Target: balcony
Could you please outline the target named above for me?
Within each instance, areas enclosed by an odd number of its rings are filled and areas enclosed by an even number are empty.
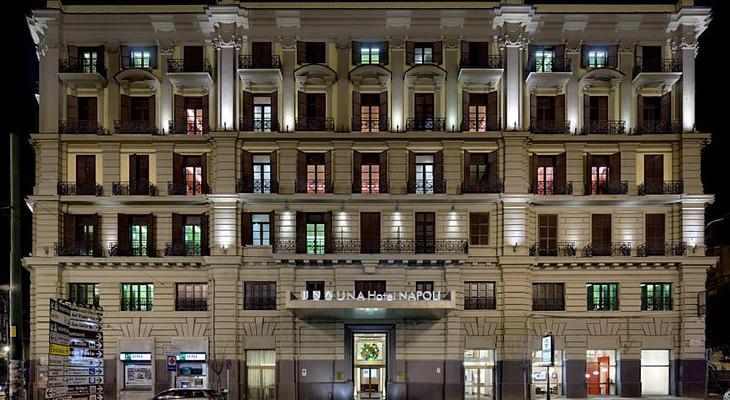
[[[107,72],[103,61],[99,61],[93,62],[88,59],[77,57],[78,58],[59,59],[59,67],[58,65],[59,79],[66,85],[75,88],[90,88],[101,89],[107,85]]]
[[[676,134],[682,132],[682,126],[681,122],[677,121],[666,122],[664,121],[651,120],[647,121],[642,121],[638,123],[635,130],[635,134]]]
[[[552,257],[572,257],[576,256],[576,246],[575,242],[557,242],[555,246],[556,247],[542,248],[539,247],[539,242],[535,242],[529,249],[529,256]]]
[[[458,80],[461,86],[467,90],[471,89],[474,90],[490,88],[496,88],[504,73],[502,56],[500,55],[486,57],[482,59],[474,57],[473,59],[464,58],[460,61]]]
[[[167,194],[170,195],[195,196],[209,194],[213,193],[212,192],[211,188],[206,184],[199,182],[167,182]]]
[[[369,240],[365,239],[361,240],[354,239],[352,240],[333,240],[332,253],[337,254],[468,254],[468,240],[442,240],[420,241],[403,239]],[[296,240],[278,240],[274,243],[273,250],[276,253],[296,253]]]
[[[642,196],[645,195],[652,195],[656,194],[661,195],[666,195],[683,194],[684,190],[683,180],[679,180],[677,181],[667,181],[656,183],[643,183],[638,186],[638,195]]]
[[[98,243],[77,242],[69,245],[62,243],[54,243],[54,255],[62,257],[66,257],[70,256],[75,257],[104,257],[104,251]]]
[[[157,248],[152,246],[140,246],[136,247],[131,245],[121,246],[116,242],[111,242],[109,245],[109,257],[158,257],[160,256]]]
[[[277,179],[255,179],[251,181],[245,181],[239,180],[237,183],[237,187],[238,193],[254,193],[263,194],[278,193],[279,189],[279,185]]]
[[[408,118],[406,122],[406,129],[409,131],[445,131],[445,118],[420,117],[418,118]]]
[[[167,59],[167,75],[174,86],[180,88],[203,88],[205,92],[209,92],[212,87],[213,82],[212,75],[212,69],[211,65],[207,59],[186,61],[185,59]]]
[[[156,126],[154,121],[126,121],[114,120],[114,127],[115,133],[120,134],[158,134],[159,132]]]
[[[364,119],[353,117],[352,120],[352,132],[388,132],[389,128],[389,123],[388,118]]]
[[[308,117],[306,118],[300,118],[296,119],[295,124],[295,130],[300,131],[334,131],[334,118],[314,117]]]
[[[535,87],[554,87],[561,88],[566,85],[572,74],[572,69],[570,59],[566,58],[556,58],[547,60],[540,64],[530,66],[527,71],[526,83],[529,91]]]
[[[198,243],[192,243],[169,242],[165,243],[164,256],[209,256],[210,252],[208,247],[203,247]]]
[[[175,307],[175,311],[208,311],[208,303],[206,298],[176,298]]]
[[[98,196],[103,196],[103,186],[97,183],[89,184],[70,182],[59,181],[57,185],[57,194],[61,196],[79,196],[83,195]]]
[[[626,134],[626,125],[625,121],[621,120],[609,120],[605,121],[591,121],[587,126],[583,126],[581,132],[583,134],[620,134],[618,135]]]
[[[565,298],[533,298],[532,311],[565,311]]]
[[[279,55],[273,55],[270,57],[256,57],[252,55],[239,55],[239,69],[281,69],[281,63]]]
[[[461,132],[477,132],[500,131],[501,129],[501,123],[500,119],[493,120],[488,120],[485,118],[476,119],[478,118],[470,118],[467,120],[463,120],[461,124]]]
[[[495,183],[483,182],[471,183],[461,182],[461,194],[480,193],[501,193],[503,190],[503,186],[502,182],[493,182]]]
[[[602,194],[615,195],[624,195],[628,194],[628,181],[621,181],[617,182],[594,182],[585,184],[585,195],[598,195]]]
[[[132,195],[151,196],[158,196],[158,189],[156,185],[152,184],[148,181],[138,181],[122,182],[116,181],[112,183],[112,194],[126,196]]]
[[[687,246],[686,242],[669,242],[667,243],[645,243],[640,245],[637,249],[637,257],[662,256],[687,256]]]
[[[241,82],[247,87],[251,87],[275,89],[280,83],[282,79],[281,68],[281,62],[279,56],[275,55],[268,57],[255,57],[251,55],[239,55],[238,71]]]
[[[308,180],[295,180],[295,193],[321,194],[326,193],[333,193],[333,184],[330,182],[319,181],[307,179]]]
[[[353,183],[352,188],[352,194],[368,194],[389,193],[389,183],[386,181],[378,181],[377,185],[374,183],[368,182],[364,182],[360,185]]]
[[[270,119],[255,119],[251,121],[245,121],[242,117],[239,121],[239,130],[242,131],[269,132],[279,132],[280,130],[279,124],[278,120]]]
[[[412,194],[441,194],[445,193],[446,186],[444,180],[438,180],[435,179],[431,180],[417,180],[414,182],[408,182],[407,189],[407,193]]]
[[[191,123],[175,124],[174,120],[169,120],[168,123],[169,134],[174,135],[200,136],[209,134],[211,129],[207,123]]]
[[[573,182],[567,182],[564,184],[560,184],[553,182],[538,182],[535,186],[531,185],[529,189],[531,194],[542,195],[573,195]]]
[[[625,242],[603,243],[597,242],[599,243],[589,243],[583,250],[583,254],[585,257],[606,256],[620,256],[627,257],[631,256],[631,242]]]
[[[636,61],[633,73],[634,75],[633,83],[634,87],[662,87],[672,87],[681,78],[682,72],[682,67],[680,59],[646,59],[642,57],[636,57]]]
[[[106,134],[106,130],[98,121],[80,120],[69,120],[67,121],[59,121],[58,126],[58,132],[61,134],[94,134],[101,135]]]
[[[549,134],[566,134],[570,133],[570,121],[537,121],[535,124],[530,126],[530,130],[532,133]]]

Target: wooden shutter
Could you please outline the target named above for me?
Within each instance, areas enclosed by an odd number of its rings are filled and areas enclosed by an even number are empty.
[[[532,72],[536,71],[536,63],[535,54],[537,47],[534,45],[528,45],[528,70]]]
[[[152,256],[156,255],[156,219],[154,214],[151,213],[146,216],[146,223],[148,232],[147,239],[147,255]]]
[[[462,90],[462,122],[461,131],[469,131],[469,111],[470,99],[469,92],[465,90]]]
[[[122,69],[129,68],[130,66],[130,54],[128,46],[124,45],[121,45],[119,49],[120,59],[120,65]]]
[[[64,225],[63,223],[63,246],[66,251],[71,251],[74,247],[76,243],[76,219],[75,215],[66,212],[63,216]]]
[[[466,151],[463,151],[463,180],[464,184],[468,185],[470,182],[470,152]]]
[[[535,94],[530,94],[530,123],[531,129],[534,129],[537,125],[537,99]],[[509,129],[513,127],[505,127]]]
[[[608,52],[607,53],[608,57],[608,61],[607,65],[608,67],[617,68],[618,66],[618,45],[612,45],[607,47]]]
[[[359,91],[352,91],[352,131],[357,132],[362,131],[361,120],[361,97]]]
[[[379,186],[380,184],[379,191],[382,193],[389,193],[388,176],[388,156],[387,149],[379,154]]]
[[[603,246],[609,247],[611,243],[611,214],[592,214],[592,241],[595,247],[596,244]]]
[[[439,151],[434,154],[434,193],[445,193],[444,170],[443,151]]]
[[[442,64],[442,41],[438,41],[433,43],[433,62],[438,65]]]
[[[487,130],[500,130],[498,114],[498,101],[497,96],[498,92],[495,90],[487,94]]]
[[[95,155],[76,155],[76,181],[77,185],[82,186],[89,188],[96,183],[96,179],[95,175],[96,171],[95,160]]]
[[[149,182],[149,155],[129,155],[129,178],[130,182]]]
[[[207,172],[207,155],[208,154],[204,153],[200,155],[201,169],[201,185],[203,189],[206,193],[210,193],[207,184],[208,177]]]
[[[241,242],[244,246],[252,244],[252,222],[251,213],[242,211],[241,214]]]
[[[555,48],[555,57],[557,60],[558,65],[565,64],[567,68],[567,65],[568,61],[566,60],[565,53],[565,45],[560,44],[562,45],[556,45]]]
[[[241,129],[248,131],[253,130],[253,122],[254,104],[253,94],[249,92],[244,91],[242,97],[242,103],[243,109],[241,118],[242,122],[242,126]]]
[[[590,153],[585,155],[585,171],[584,176],[585,194],[592,194],[591,191],[591,175],[592,161],[592,157]]]
[[[241,175],[242,187],[242,191],[245,193],[249,193],[253,191],[253,155],[249,152],[243,149],[242,154],[242,171]]]
[[[406,64],[408,65],[412,65],[416,62],[414,61],[415,57],[414,53],[415,43],[410,41],[407,41],[405,46]]]
[[[209,97],[207,94],[202,96],[202,111],[203,129],[207,131],[209,128]]]
[[[361,249],[361,253],[379,253],[380,249],[380,212],[360,212],[360,227]]]
[[[95,214],[92,216],[93,234],[93,249],[94,255],[98,257],[103,256],[101,249],[101,242],[100,238],[101,234],[101,227],[100,218],[99,214]]]
[[[120,118],[121,122],[129,122],[131,119],[131,98],[126,95],[120,95]]]
[[[644,154],[644,179],[645,185],[659,188],[658,184],[659,185],[663,184],[664,179],[663,172],[663,155],[656,155]]]
[[[621,153],[616,153],[609,156],[609,182],[616,184],[620,184],[621,180]]]
[[[333,183],[333,173],[332,151],[326,151],[325,154],[325,184],[331,188]],[[326,186],[325,191],[327,193],[327,188]]]
[[[208,219],[208,215],[204,214],[200,216],[201,226],[201,255],[209,255],[209,232]]]
[[[130,182],[138,181],[137,180],[138,176],[138,159],[136,154],[128,156],[128,178]]]
[[[645,221],[645,237],[646,243],[650,249],[655,251],[660,249],[663,250],[665,242],[665,214],[646,214]]]
[[[305,64],[306,62],[306,42],[301,41],[297,41],[297,47],[296,60],[297,64]]]
[[[329,254],[333,252],[334,233],[333,220],[333,215],[332,210],[328,212],[324,213],[325,235],[325,253]]]
[[[307,110],[307,94],[302,91],[298,91],[298,105],[297,114],[300,126],[306,126]]]
[[[566,190],[567,183],[566,181],[567,177],[566,162],[566,153],[561,153],[556,156],[555,172],[554,173],[555,185],[562,191]],[[567,192],[562,192],[562,194],[569,194]]]
[[[278,91],[273,91],[270,96],[271,110],[271,131],[280,131],[279,125],[278,118]]]
[[[358,66],[361,62],[361,43],[356,41],[353,41],[351,47],[351,64],[354,66]]]
[[[181,154],[173,153],[173,169],[172,173],[173,177],[173,182],[174,190],[183,190],[181,189],[185,183],[185,168],[183,156]]]
[[[498,182],[498,165],[497,150],[490,152],[487,156],[487,181],[490,186],[494,187]]]
[[[380,123],[379,130],[382,131],[386,131],[389,129],[387,124],[389,112],[388,105],[388,93],[389,92],[385,91],[380,93],[379,100],[379,125]]]
[[[540,157],[539,155],[533,153],[529,160],[530,164],[530,183],[532,187],[532,193],[538,193],[537,186],[537,170],[540,165],[539,163]]]
[[[590,101],[591,97],[587,94],[583,94],[583,129],[586,130],[590,127]]]
[[[269,214],[269,242],[271,246],[275,246],[276,234],[276,212],[272,210]]]
[[[67,56],[69,59],[73,59],[78,58],[78,47],[76,46],[67,46]]]
[[[78,99],[76,96],[68,95],[67,98],[67,121],[78,121]]]
[[[183,243],[184,215],[176,213],[172,213],[172,242],[177,245]]]
[[[641,129],[644,119],[644,105],[643,96],[639,94],[638,96],[637,94],[637,103],[638,107],[637,114],[637,126]]]
[[[148,98],[148,122],[150,122],[152,126],[155,126],[156,122],[156,114],[155,99],[155,95],[153,95]]]
[[[416,177],[415,165],[416,163],[416,153],[409,151],[408,154],[408,186],[409,190],[415,187]]]
[[[559,123],[565,122],[565,94],[561,94],[556,96],[555,103],[555,121]]]
[[[379,60],[381,65],[388,65],[389,63],[389,42],[387,41],[383,41],[385,42],[381,42],[379,56]]]
[[[157,52],[157,46],[152,46],[149,48],[150,52],[150,68],[153,69],[157,69],[157,61],[158,57]]]
[[[306,192],[307,170],[306,153],[300,150],[299,149],[297,156],[297,189],[299,189],[294,192]]]
[[[306,214],[300,211],[296,211],[296,253],[306,253]]]
[[[661,96],[660,105],[660,119],[663,124],[667,124],[671,123],[671,93],[667,92]]]
[[[315,114],[317,114],[313,117],[320,118],[325,118],[327,117],[326,112],[326,94],[316,94],[315,97]]]
[[[589,51],[588,46],[584,45],[581,45],[581,67],[585,69],[586,68],[588,67],[589,61]]]
[[[362,163],[362,157],[361,153],[357,151],[353,151],[353,193],[361,193],[362,179],[361,171]]]
[[[463,40],[462,39],[460,48],[461,52],[461,63],[466,66],[470,65],[469,64],[470,56],[470,43],[467,41]]]
[[[597,98],[597,104],[598,120],[602,122],[607,122],[609,118],[608,117],[608,96],[600,96],[598,97]]]
[[[130,248],[129,216],[125,214],[118,214],[117,219],[117,242],[118,248],[122,255],[127,254]]]
[[[87,100],[88,111],[88,115],[87,117],[89,121],[96,122],[98,121],[98,97],[88,97]]]
[[[278,164],[277,160],[278,156],[278,151],[275,150],[270,153],[270,178],[272,183],[271,192],[274,193],[278,193],[278,185],[274,186],[273,183],[278,183],[278,172],[277,170]]]
[[[203,46],[184,46],[183,51],[183,59],[184,67],[185,71],[203,71]]]

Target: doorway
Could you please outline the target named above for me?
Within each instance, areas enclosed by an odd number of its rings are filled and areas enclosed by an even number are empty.
[[[386,390],[387,342],[385,333],[354,333],[353,338],[354,384],[354,398],[359,400],[362,399],[386,399]]]

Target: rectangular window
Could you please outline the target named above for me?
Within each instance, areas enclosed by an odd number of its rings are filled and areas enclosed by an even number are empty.
[[[536,72],[553,72],[553,64],[555,56],[555,53],[553,49],[540,49],[535,51]]]
[[[464,352],[464,359],[463,363],[464,369],[464,398],[470,400],[482,400],[493,399],[494,393],[494,381],[495,351],[483,349],[466,349]]]
[[[130,111],[131,121],[140,122],[150,122],[151,118],[150,107],[150,97],[130,97]]]
[[[558,256],[557,243],[557,215],[538,215],[538,256]]]
[[[556,96],[536,96],[536,110],[537,114],[536,119],[537,123],[543,125],[543,127],[548,128],[550,124],[555,122],[556,110]]]
[[[661,395],[669,395],[670,381],[670,350],[641,350],[641,380],[642,396]]]
[[[149,69],[151,68],[151,59],[152,53],[149,48],[131,48],[130,51],[130,64],[132,68]]]
[[[80,236],[78,236],[79,240],[77,242],[79,245],[79,255],[84,256],[93,256],[95,248],[94,237],[94,225],[90,224],[83,224],[78,227]],[[81,217],[78,219],[82,219]]]
[[[487,105],[469,105],[469,132],[487,132]]]
[[[255,154],[253,157],[253,193],[271,193],[271,156],[268,154]]]
[[[123,283],[122,286],[121,307],[121,311],[153,311],[154,288],[154,284],[144,283],[140,284],[134,283]]]
[[[323,42],[305,42],[305,63],[310,64],[315,64],[319,63],[322,64],[326,63],[326,44]]]
[[[420,43],[414,45],[414,64],[420,64],[433,63],[433,43]]]
[[[435,253],[435,213],[431,212],[415,212],[415,252],[419,254]]]
[[[551,195],[555,194],[555,189],[554,185],[556,168],[555,167],[555,158],[552,156],[537,156],[536,165],[534,165],[536,177],[535,182],[537,186],[534,192],[535,194],[544,195]]]
[[[535,283],[532,285],[533,311],[565,311],[564,287],[564,283]]]
[[[81,51],[81,72],[86,73],[97,73],[97,51]]]
[[[408,129],[420,131],[437,130],[441,129],[434,121],[434,93],[414,93],[414,126]]]
[[[198,195],[202,193],[202,167],[198,166],[185,166],[186,195]]]
[[[276,282],[246,282],[244,286],[244,310],[276,310]]]
[[[464,310],[487,309],[496,309],[495,292],[495,282],[464,282]]]
[[[208,285],[205,283],[178,283],[176,290],[176,311],[207,311],[208,307]]]
[[[251,214],[252,230],[252,244],[259,246],[266,246],[271,245],[270,240],[270,223],[269,219],[270,215],[267,213],[263,214]]]
[[[360,58],[361,64],[380,64],[380,45],[376,43],[362,43],[360,50],[361,56]]]
[[[307,223],[306,228],[306,254],[325,254],[325,223]]]
[[[591,194],[602,194],[606,193],[606,187],[608,183],[610,170],[608,157],[600,156],[594,156],[590,159],[592,164],[590,170],[591,178]]]
[[[307,167],[307,193],[325,193],[325,164],[308,164]]]
[[[184,241],[184,254],[188,256],[198,256],[202,254],[201,246],[202,236],[201,218],[198,216],[185,216],[185,224],[183,229]]]
[[[261,132],[270,132],[272,127],[272,113],[271,96],[255,96],[254,101],[253,117],[254,125],[253,130]]]
[[[378,193],[379,191],[380,164],[362,164],[361,167],[361,193]]]
[[[603,47],[591,47],[588,51],[588,68],[602,68],[607,66],[608,62],[608,52],[607,48]]]
[[[416,284],[416,291],[419,292],[433,292],[434,290],[434,282],[432,281],[417,281]]]
[[[203,134],[203,110],[199,109],[187,108],[186,111],[186,133],[189,135],[199,135]]]
[[[306,281],[306,290],[308,298],[312,300],[317,300],[324,299],[325,281]]]
[[[469,237],[471,245],[488,245],[489,233],[489,213],[483,212],[473,212],[469,214]]]
[[[434,194],[434,155],[416,155],[416,162],[415,166],[416,178],[416,184],[415,193],[420,194]]]
[[[480,184],[485,182],[487,178],[488,158],[488,153],[470,153],[469,162],[469,182],[473,184]]]
[[[363,296],[367,297],[369,293],[384,294],[386,290],[386,281],[382,280],[355,280],[355,294],[358,295],[362,294]]]
[[[593,214],[591,217],[591,222],[592,226],[591,229],[592,239],[591,244],[593,256],[609,256],[612,254],[611,223],[611,214]]]
[[[246,398],[253,400],[276,400],[276,354],[274,350],[246,350]]]
[[[68,299],[71,302],[89,306],[99,306],[99,301],[100,297],[99,292],[99,285],[94,283],[69,283],[68,288],[69,288]]]
[[[132,216],[130,219],[130,243],[131,255],[136,256],[148,256],[148,235],[147,216]]]
[[[586,285],[587,291],[587,310],[592,311],[619,311],[619,285],[616,283],[589,283]]]
[[[672,283],[641,283],[641,311],[670,311],[673,309],[672,298]]]

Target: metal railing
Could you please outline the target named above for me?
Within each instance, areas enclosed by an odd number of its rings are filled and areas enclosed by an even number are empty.
[[[190,184],[187,182],[167,182],[167,194],[170,195],[191,195],[189,196],[198,195],[211,194],[212,192],[211,188],[207,183],[197,182]]]
[[[441,240],[419,241],[407,239],[387,239],[383,240],[359,239],[338,239],[332,241],[332,253],[337,254],[380,254],[389,253],[393,254],[397,253],[416,254],[467,254],[468,250],[468,240]],[[297,253],[296,240],[276,240],[273,244],[272,250],[277,253]]]
[[[210,255],[209,247],[202,247],[200,244],[196,243],[166,242],[165,244],[164,255],[167,256],[206,256]]]
[[[672,297],[661,297],[659,298],[650,299],[644,298],[641,299],[641,311],[672,311],[673,307]]]
[[[611,182],[608,181],[604,182],[593,182],[585,184],[585,188],[584,193],[587,195],[610,194],[617,195],[623,195],[628,194],[628,181]]]
[[[493,297],[486,297],[468,296],[464,296],[464,310],[485,309],[496,309],[496,299]]]
[[[419,118],[408,118],[406,122],[406,129],[409,131],[445,131],[445,118],[421,117]]]
[[[133,195],[156,196],[158,195],[158,189],[156,185],[152,184],[148,181],[134,181],[124,182],[116,181],[112,183],[112,195]]]
[[[168,120],[168,126],[169,134],[174,135],[186,135],[191,136],[204,135],[208,134],[211,130],[209,124],[205,123],[189,123],[185,122],[181,124],[177,124],[172,120]]]
[[[572,67],[570,59],[566,57],[556,57],[544,61],[540,63],[534,62],[528,66],[528,70],[527,73],[534,72],[544,73],[563,72],[572,72]]]
[[[126,246],[121,246],[116,242],[110,242],[109,247],[109,255],[112,257],[159,257],[158,249],[154,246],[149,246],[145,244],[142,246],[135,247],[128,243]]]
[[[67,120],[58,122],[58,131],[62,134],[94,134],[101,135],[106,133],[105,128],[96,120]]]
[[[495,182],[478,182],[474,183],[470,182],[469,183],[463,182],[461,184],[461,193],[465,194],[468,193],[501,193],[503,190],[503,185],[501,181]]]
[[[564,311],[565,307],[565,298],[533,298],[532,305],[532,311]]]
[[[570,121],[537,121],[533,124],[530,125],[530,131],[533,133],[564,134],[570,133]]]
[[[239,55],[239,62],[238,69],[281,69],[281,63],[279,55],[273,55],[269,57],[261,57],[250,55]]]
[[[668,242],[666,243],[645,243],[640,245],[637,249],[637,257],[660,256],[685,256],[687,253],[687,242]]]
[[[304,180],[295,180],[295,193],[309,193],[313,194],[318,193],[333,193],[333,189],[334,187],[333,183],[324,181],[317,181],[308,179]]]
[[[208,307],[208,302],[206,298],[177,298],[175,308],[176,311],[207,311]]]
[[[298,131],[334,131],[334,118],[314,117],[307,117],[305,118],[297,118],[295,122],[295,129]]]
[[[535,242],[529,249],[529,256],[554,257],[568,257],[576,256],[577,252],[575,242],[557,242],[554,247],[540,248],[539,246],[539,242]]]
[[[478,132],[501,131],[501,122],[499,118],[495,120],[489,120],[486,118],[482,118],[478,119],[474,118],[470,118],[466,120],[462,120],[461,127],[460,127],[462,132]]]
[[[655,58],[645,58],[638,55],[635,60],[634,76],[644,72],[682,72],[682,65],[680,59],[668,58],[661,59]]]
[[[445,193],[446,185],[444,180],[431,179],[433,180],[417,180],[414,182],[408,182],[407,187],[407,193],[412,194],[438,194]]]
[[[623,120],[604,120],[602,121],[590,121],[587,126],[583,126],[581,132],[583,134],[626,134],[626,122]]]
[[[374,183],[368,182],[362,182],[359,186],[355,183],[352,184],[352,194],[370,194],[385,193],[389,193],[389,183],[386,181],[379,180],[377,186],[377,191]]]
[[[121,134],[158,134],[158,130],[156,126],[154,121],[143,121],[139,120],[131,121],[126,121],[114,120],[114,129],[116,133]]]
[[[666,181],[654,183],[647,183],[645,182],[637,186],[638,190],[638,195],[644,196],[642,195],[663,194],[683,194],[684,188],[683,180],[679,180],[675,181]]]
[[[58,73],[83,73],[92,74],[97,73],[106,78],[106,69],[103,60],[98,60],[94,61],[80,57],[60,59],[58,61]]]
[[[583,251],[585,257],[603,256],[622,256],[626,257],[631,256],[631,242],[615,242],[613,243],[591,243],[584,247],[584,253]]]
[[[468,68],[487,69],[496,69],[503,68],[503,59],[501,55],[492,55],[485,57],[462,57],[459,64],[460,69]]]
[[[387,132],[389,129],[389,122],[387,118],[374,118],[364,119],[356,117],[352,117],[352,132]]]
[[[57,256],[73,256],[96,257],[104,257],[105,253],[102,247],[95,240],[93,243],[83,242],[76,242],[71,244],[57,243],[59,242],[54,243],[54,254]]]
[[[212,76],[212,67],[210,63],[207,59],[197,60],[194,62],[190,62],[186,64],[183,59],[167,59],[167,73],[207,73]]]
[[[530,185],[529,189],[531,194],[544,195],[573,195],[573,182],[567,182],[564,184],[560,184],[553,182],[539,182],[535,185]]]
[[[64,195],[73,196],[82,195],[103,196],[103,186],[97,183],[87,184],[73,182],[69,182],[59,181],[57,184],[57,195]]]
[[[683,128],[681,122],[677,121],[644,120],[638,123],[635,130],[635,134],[670,134],[681,133]]]
[[[238,193],[278,193],[279,189],[279,185],[277,179],[255,179],[250,181],[237,180],[237,187]]]
[[[154,306],[153,305],[153,301],[149,300],[133,299],[122,299],[120,304],[121,308],[121,311],[152,311]]]
[[[274,119],[255,119],[245,120],[241,117],[239,120],[239,130],[242,131],[269,132],[279,132],[279,124],[278,120]]]

